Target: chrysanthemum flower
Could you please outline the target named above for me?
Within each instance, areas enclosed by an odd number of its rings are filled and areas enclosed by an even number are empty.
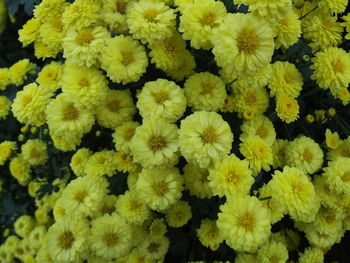
[[[87,245],[87,241],[89,234],[89,228],[86,222],[75,217],[69,216],[65,216],[56,221],[48,230],[46,239],[47,243],[47,248],[52,258],[55,262],[59,261],[70,262],[76,262],[82,259],[88,247]]]
[[[235,263],[256,263],[257,259],[256,258],[256,254],[247,253],[243,252],[239,252],[236,254]]]
[[[163,2],[161,1],[145,0],[141,0],[133,4],[128,13],[128,17],[127,21],[129,29],[132,34],[134,38],[141,40],[143,43],[148,42],[152,42],[157,40],[161,40],[165,38],[170,35],[175,29],[176,22],[175,20],[176,16],[173,9],[172,9]]]
[[[38,74],[36,81],[39,84],[53,91],[56,91],[60,86],[61,77],[62,77],[63,66],[60,62],[52,61],[52,62],[44,66]]]
[[[193,2],[187,5],[180,17],[179,31],[183,33],[183,39],[191,41],[191,46],[198,49],[201,48],[205,49],[209,49],[213,47],[213,44],[211,43],[211,39],[213,32],[220,24],[223,20],[227,13],[225,6],[222,2],[218,1],[210,0],[194,0]]]
[[[184,85],[184,90],[187,100],[187,104],[194,110],[200,110],[215,111],[222,107],[227,96],[225,87],[225,83],[219,77],[212,74],[208,72],[204,72],[200,73],[196,73],[189,77],[186,81]]]
[[[139,248],[141,253],[149,260],[155,261],[159,260],[160,262],[164,261],[164,258],[169,248],[169,239],[163,236],[157,237],[150,236],[146,236],[141,244]]]
[[[258,262],[263,263],[268,263],[272,262],[279,263],[286,262],[289,256],[288,254],[288,250],[284,244],[280,242],[272,241],[268,241],[258,249],[257,254],[257,256]]]
[[[30,175],[31,171],[30,166],[23,158],[21,155],[18,155],[18,156],[14,158],[10,161],[9,168],[11,175],[17,180],[20,185],[24,186],[28,184],[30,180]]]
[[[254,73],[254,74],[247,76],[243,76],[241,75],[235,76],[235,74],[230,73],[223,70],[221,70],[221,76],[225,81],[226,83],[230,83],[235,82],[234,86],[237,87],[244,88],[249,87],[249,89],[258,89],[267,86],[272,75],[272,64],[268,64],[262,68]]]
[[[18,37],[18,39],[22,44],[25,47],[32,43],[33,42],[38,38],[39,34],[40,23],[37,19],[33,18],[29,20],[23,25],[22,29],[18,30],[19,39]]]
[[[105,25],[113,32],[121,34],[124,34],[128,32],[127,18],[127,14],[132,6],[136,1],[134,0],[128,1],[130,0],[105,0],[107,1],[103,1],[102,12],[102,18],[104,22]]]
[[[249,163],[245,160],[241,160],[232,154],[224,157],[222,161],[215,161],[214,166],[208,171],[210,172],[208,177],[209,181],[209,185],[214,195],[218,195],[220,197],[225,196],[229,198],[245,195],[249,193],[251,187],[254,182],[252,172],[249,168]]]
[[[323,0],[318,3],[319,7],[333,14],[343,13],[345,11],[348,4],[348,1],[346,0]]]
[[[246,159],[249,163],[249,167],[253,170],[253,175],[257,175],[260,171],[262,169],[266,171],[270,171],[270,167],[273,163],[273,159],[271,146],[264,140],[257,135],[253,135],[243,139],[239,147],[241,153]]]
[[[313,224],[306,224],[302,230],[305,232],[305,236],[309,242],[311,246],[318,247],[322,249],[328,249],[334,245],[335,243],[339,243],[341,240],[343,236],[345,231],[344,230],[340,231],[336,231],[320,230],[316,228]]]
[[[279,95],[276,100],[276,111],[277,115],[280,119],[288,124],[297,120],[299,116],[299,105],[297,100],[292,97],[282,94],[284,95]]]
[[[114,151],[106,150],[102,150],[102,151],[92,154],[86,162],[84,169],[84,171],[87,175],[92,176],[101,176],[106,175],[110,177],[115,173],[117,168],[116,157],[116,152]]]
[[[187,77],[194,73],[194,70],[196,66],[195,59],[193,55],[187,50],[183,51],[178,58],[180,62],[175,68],[171,69],[170,69],[166,72],[168,76],[177,81],[182,81]]]
[[[288,148],[289,144],[290,143],[286,140],[281,139],[277,139],[272,146],[273,160],[273,167],[276,168],[276,167],[283,168],[286,164],[286,153],[285,153]]]
[[[174,124],[170,124],[164,121],[151,119],[145,122],[135,130],[135,134],[132,139],[130,146],[134,157],[134,160],[139,163],[144,167],[150,168],[155,167],[162,167],[171,165],[177,158],[178,143],[177,138],[178,140],[178,127]]]
[[[287,0],[277,0],[273,1],[265,0],[238,0],[234,3],[238,4],[242,4],[250,6],[249,7],[249,11],[250,11],[254,14],[265,18],[273,20],[277,18],[278,19],[282,18],[290,12],[292,7],[291,5],[291,1]]]
[[[10,141],[2,141],[0,144],[0,165],[2,166],[11,156],[15,151],[17,149],[16,142]]]
[[[30,62],[29,59],[23,59],[21,60],[20,60],[14,64],[9,68],[9,75],[10,83],[13,84],[17,86],[22,85],[27,78],[27,74],[31,74],[34,73],[36,66],[35,64]]]
[[[141,198],[151,209],[159,211],[166,209],[177,202],[180,198],[182,194],[183,186],[182,184],[183,180],[177,168],[169,168],[165,169],[143,169],[138,178],[136,185],[136,189]]]
[[[65,9],[69,4],[64,0],[42,0],[40,4],[36,5],[35,6],[34,11],[33,11],[35,19],[36,19],[41,23],[45,23],[53,20],[61,16]]]
[[[330,89],[333,95],[336,95],[341,88],[345,88],[349,85],[350,81],[350,55],[344,50],[340,48],[333,47],[317,53],[316,54],[315,58],[312,59],[313,65],[310,66],[314,71],[311,78],[316,81],[320,88],[325,89]]]
[[[219,114],[215,112],[198,111],[188,116],[183,120],[181,122],[181,126],[179,132],[179,143],[182,155],[189,161],[195,161],[201,168],[205,168],[211,165],[215,161],[221,160],[224,156],[230,152],[232,146],[233,136],[230,127],[227,122],[225,122]]]
[[[275,96],[286,95],[294,98],[298,97],[302,88],[303,84],[303,77],[294,64],[288,62],[284,62],[276,61],[272,66],[273,73],[271,77],[269,82],[270,96]]]
[[[334,160],[339,157],[343,157],[350,158],[350,137],[347,138],[340,143],[336,149],[334,149],[330,150],[327,154],[327,159],[330,160]]]
[[[208,219],[202,219],[201,222],[200,227],[196,230],[198,238],[202,245],[209,248],[213,251],[217,250],[222,242],[223,242],[223,238],[216,224],[216,221]]]
[[[10,77],[10,73],[8,68],[0,68],[0,90],[2,91],[6,89],[7,87],[11,82]]]
[[[239,74],[250,75],[267,65],[271,60],[274,48],[273,33],[272,29],[266,21],[251,14],[246,14],[237,13],[233,14],[227,14],[223,21],[216,31],[213,33],[212,42],[214,46],[213,51],[217,64],[225,70]]]
[[[47,23],[42,24],[40,27],[39,31],[40,35],[40,39],[43,43],[45,45],[50,49],[56,52],[61,52],[62,50],[62,40],[66,34],[66,31],[62,22],[61,18],[57,18],[57,19],[51,21]]]
[[[31,139],[27,141],[26,142],[26,143],[21,146],[21,150],[23,158],[27,161],[29,165],[34,166],[40,165],[44,164],[47,160],[48,159],[47,150],[47,145],[42,141],[38,139]]]
[[[63,93],[59,95],[47,105],[46,111],[47,119],[47,123],[51,132],[55,135],[69,137],[77,136],[85,134],[90,131],[91,128],[94,123],[94,118],[92,112],[78,105],[70,100],[68,96]]]
[[[50,136],[53,142],[55,148],[56,148],[64,152],[76,150],[77,146],[80,145],[82,137],[82,135],[69,135],[69,137],[55,135],[50,132]]]
[[[102,200],[107,191],[102,178],[93,176],[85,176],[83,177],[79,177],[71,181],[66,187],[63,191],[61,198],[62,200],[61,204],[63,208],[67,214],[75,214],[76,217],[81,215],[84,216],[92,215],[96,211],[97,211]]]
[[[301,170],[306,173],[313,174],[321,168],[323,161],[323,157],[324,155],[322,150],[319,145],[313,139],[308,137],[303,136],[293,140],[289,145],[286,151],[286,161],[288,166],[297,167]]]
[[[37,39],[34,43],[34,53],[35,57],[43,59],[50,58],[56,58],[60,50],[55,50],[50,48],[46,45],[43,43],[42,39]]]
[[[131,121],[128,121],[124,122],[116,128],[114,133],[112,134],[115,145],[116,150],[118,150],[126,153],[130,153],[131,151],[130,146],[131,140],[135,133],[136,128],[141,125],[137,122]]]
[[[326,47],[336,46],[340,44],[342,40],[342,35],[343,29],[338,21],[336,16],[330,16],[328,9],[327,12],[320,10],[322,11],[315,11],[310,14],[303,19],[301,24],[302,28],[303,37],[308,40],[312,42],[310,45],[314,50],[328,48]]]
[[[335,161],[328,162],[328,166],[324,168],[324,172],[323,176],[325,176],[329,186],[330,190],[340,194],[340,193],[349,194],[350,194],[350,158],[340,157],[334,160]]]
[[[212,190],[209,186],[209,181],[208,177],[209,173],[208,169],[204,168],[201,168],[196,164],[190,162],[184,166],[184,177],[183,175],[186,190],[189,190],[190,194],[195,196],[199,198],[209,198],[213,196]]]
[[[120,35],[110,39],[106,41],[106,47],[101,51],[102,55],[100,59],[101,61],[101,66],[106,72],[108,77],[113,81],[118,83],[122,82],[124,84],[131,82],[137,81],[145,72],[148,65],[148,59],[146,54],[145,49],[139,42],[133,39],[129,36]]]
[[[101,52],[105,45],[106,40],[110,38],[109,34],[105,28],[100,26],[93,27],[89,27],[78,29],[72,29],[68,30],[66,35],[64,38],[62,43],[64,51],[63,56],[74,64],[78,66],[83,66],[90,67],[97,64],[99,56],[101,55]]]
[[[164,79],[159,79],[152,81],[146,82],[141,91],[138,95],[137,107],[139,110],[140,114],[143,118],[143,120],[147,120],[151,118],[162,119],[168,122],[175,122],[182,116],[185,111],[186,107],[186,98],[184,92],[175,82]]]
[[[166,217],[166,221],[170,227],[177,228],[181,227],[187,224],[189,220],[190,220],[192,216],[191,207],[188,202],[179,200],[176,204],[175,204],[169,208],[165,211],[164,212]]]
[[[326,144],[329,149],[336,149],[341,143],[342,142],[340,138],[339,139],[339,134],[336,132],[332,133],[330,129],[326,129],[325,136],[325,140]]]
[[[82,67],[78,67],[72,64],[65,64],[61,84],[63,93],[77,105],[88,109],[92,109],[102,104],[103,101],[105,100],[109,90],[107,80],[103,73],[96,68],[90,67],[91,68]]]
[[[289,13],[289,14],[282,18],[277,21],[273,28],[277,35],[277,37],[275,41],[276,48],[281,48],[279,47],[287,48],[297,42],[301,34],[301,22],[298,18],[298,17],[294,11],[293,11]]]
[[[217,226],[226,242],[230,247],[238,251],[243,251],[250,252],[255,250],[269,238],[271,231],[269,212],[256,197],[244,196],[233,200],[234,201],[228,201],[219,207],[221,211],[218,214]]]
[[[85,148],[82,148],[77,151],[74,154],[71,159],[70,166],[72,170],[76,176],[82,176],[86,173],[84,171],[86,163],[89,158],[92,154],[92,153],[89,149]]]
[[[34,82],[25,86],[22,91],[18,91],[12,105],[12,111],[14,116],[22,123],[34,125],[38,126],[44,124],[46,119],[45,111],[47,106],[51,100],[52,92],[51,90],[43,86],[38,86]]]
[[[11,101],[5,96],[0,96],[0,120],[2,119],[6,119],[6,118],[8,115],[10,111],[11,107]]]
[[[350,39],[350,13],[349,13],[346,15],[342,16],[342,20],[345,21],[340,24],[344,27],[345,27],[346,34],[344,38],[348,40]]]
[[[253,119],[244,121],[240,128],[241,128],[242,134],[241,133],[240,138],[241,142],[245,138],[253,135],[257,135],[264,140],[270,145],[271,145],[275,142],[276,138],[276,133],[273,124],[267,117],[263,115],[258,115],[260,116],[257,116]]]
[[[91,234],[89,241],[92,251],[94,251],[97,256],[101,256],[106,260],[110,260],[116,257],[118,258],[123,256],[127,254],[131,248],[132,242],[132,233],[129,229],[128,225],[119,215],[115,214],[109,215],[107,214],[92,221]]]
[[[313,221],[319,208],[319,202],[316,195],[315,189],[312,183],[304,172],[298,168],[285,166],[282,172],[276,170],[274,174],[271,182],[271,186],[275,194],[274,197],[276,197],[280,203],[284,206],[290,215],[293,219],[298,221],[309,222]]]
[[[315,247],[308,247],[310,248],[306,248],[303,253],[299,253],[299,257],[298,262],[303,263],[319,263],[324,262],[324,253],[321,248]]]

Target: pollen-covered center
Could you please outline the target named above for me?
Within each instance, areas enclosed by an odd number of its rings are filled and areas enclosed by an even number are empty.
[[[116,209],[114,205],[112,205],[104,204],[101,209],[101,212],[104,214],[111,214],[116,211],[114,210]]]
[[[32,148],[34,149],[31,149],[30,153],[30,157],[34,159],[37,158],[41,157],[40,156],[40,152],[36,149]]]
[[[135,131],[133,128],[128,128],[124,130],[123,136],[126,140],[130,140],[133,136]]]
[[[332,65],[333,71],[336,73],[343,73],[345,69],[345,65],[343,63],[340,59],[337,59]]]
[[[92,30],[81,30],[76,37],[76,39],[75,39],[78,44],[82,46],[90,44],[94,39],[94,37],[91,31]]]
[[[153,96],[155,100],[158,104],[162,104],[165,101],[169,99],[169,95],[168,92],[164,91],[158,91],[160,92],[156,92],[152,93]]]
[[[157,181],[159,182],[155,182],[152,186],[154,191],[158,196],[162,196],[168,191],[168,187],[166,183],[163,181]]]
[[[346,171],[342,177],[342,180],[345,182],[350,182],[350,172],[348,171],[347,173]]]
[[[25,96],[22,97],[22,100],[23,104],[28,104],[32,101],[32,97],[30,96],[25,95]]]
[[[69,104],[65,106],[62,113],[63,115],[63,120],[68,121],[72,121],[78,119],[79,113],[79,112],[76,107],[75,108],[73,104]]]
[[[262,125],[257,129],[256,133],[263,139],[267,138],[268,134],[268,130]]]
[[[59,236],[58,241],[60,247],[64,249],[68,249],[71,248],[73,243],[75,239],[73,233],[71,231],[67,231],[65,232]]]
[[[83,202],[85,198],[88,194],[86,190],[81,190],[83,191],[79,191],[74,194],[74,199],[80,203],[82,203]]]
[[[240,177],[238,173],[232,169],[228,171],[226,175],[226,180],[230,183],[234,183],[238,182]]]
[[[103,237],[103,240],[108,247],[112,247],[113,246],[117,243],[118,239],[119,239],[117,234],[116,233],[108,232],[110,233],[105,233]]]
[[[273,256],[268,260],[272,263],[279,263],[280,262],[280,258],[278,256],[275,255]]]
[[[155,152],[160,150],[166,146],[166,141],[164,137],[160,136],[153,136],[149,139],[148,143],[150,148]]]
[[[294,79],[291,73],[287,72],[284,77],[284,81],[285,79],[286,83],[290,83],[289,84],[293,82]]]
[[[254,227],[255,222],[255,218],[253,214],[249,212],[247,212],[243,214],[237,219],[237,224],[243,228],[247,231],[252,231]]]
[[[201,86],[201,90],[200,94],[202,95],[211,94],[214,88],[213,85],[212,85],[209,83],[202,83]]]
[[[158,252],[158,250],[160,246],[158,243],[153,243],[155,242],[151,243],[148,247],[149,248],[147,248],[150,253],[154,253]]]
[[[200,18],[200,24],[204,26],[207,25],[211,27],[214,27],[215,25],[215,15],[211,12],[209,12],[205,14]]]
[[[255,31],[253,29],[249,29],[245,28],[238,34],[236,41],[239,52],[243,52],[249,54],[251,54],[255,52],[259,45],[258,40],[259,40],[257,35]]]
[[[115,7],[116,7],[116,11],[121,14],[124,15],[126,14],[126,10],[127,2],[125,1],[117,1]]]
[[[296,182],[291,184],[292,190],[295,195],[300,196],[301,194],[304,190],[304,185],[300,182]]]
[[[144,13],[144,17],[148,22],[152,22],[154,23],[158,22],[158,19],[156,18],[159,12],[158,11],[158,10],[152,8],[147,10]]]
[[[255,105],[257,101],[256,95],[255,94],[251,92],[247,92],[244,97],[244,99],[246,103],[246,104],[251,105]]]
[[[305,148],[303,154],[303,159],[307,162],[309,163],[312,162],[313,158],[313,153],[307,148]]]
[[[120,52],[121,58],[121,63],[122,65],[127,66],[134,62],[134,56],[132,52],[128,51],[122,51]]]
[[[84,78],[79,81],[79,85],[83,87],[88,87],[89,85],[90,84],[88,79]]]
[[[106,103],[108,104],[106,105],[108,109],[112,112],[118,112],[118,111],[120,108],[120,102],[117,100],[112,100]]]
[[[136,210],[140,208],[141,206],[140,202],[139,202],[136,200],[130,200],[129,204],[130,210]]]
[[[215,129],[211,126],[207,127],[202,133],[201,136],[200,136],[203,142],[207,144],[210,143],[214,143],[217,139],[218,135],[216,134]]]

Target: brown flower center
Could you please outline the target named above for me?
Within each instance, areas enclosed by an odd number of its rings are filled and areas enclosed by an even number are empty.
[[[202,133],[200,137],[201,137],[203,142],[207,144],[212,143],[214,143],[217,139],[218,136],[217,135],[214,128],[211,126],[210,126],[206,128]]]
[[[247,231],[252,231],[255,223],[255,218],[253,214],[249,212],[246,212],[238,218],[238,220],[237,224],[242,227]]]
[[[118,237],[116,233],[106,233],[103,238],[104,241],[107,246],[110,247],[114,246],[117,242],[118,241]]]
[[[160,150],[166,146],[166,140],[161,136],[154,136],[150,138],[148,143],[150,148],[155,152]]]
[[[74,236],[71,231],[67,231],[63,233],[63,234],[59,236],[58,241],[60,247],[64,249],[70,249],[75,239]]]
[[[239,52],[243,52],[248,54],[252,54],[255,52],[259,45],[258,42],[258,37],[256,33],[253,29],[249,29],[245,28],[238,34],[236,41],[237,41],[237,45]]]
[[[77,119],[79,115],[79,111],[75,108],[73,104],[68,104],[63,110],[63,120],[68,121],[76,120]]]

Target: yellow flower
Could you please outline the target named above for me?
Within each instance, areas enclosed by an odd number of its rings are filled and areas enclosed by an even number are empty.
[[[11,82],[10,77],[10,73],[8,68],[0,68],[0,89],[1,91],[6,89],[7,87]]]
[[[6,119],[6,118],[8,115],[10,111],[11,107],[11,101],[5,96],[0,96],[0,120],[2,119]]]
[[[339,194],[343,193],[345,194],[349,194],[350,192],[350,171],[349,167],[350,163],[350,159],[348,158],[342,157],[338,157],[338,158],[332,161],[328,162],[328,166],[324,168],[324,172],[323,176],[325,176],[329,187],[332,192],[335,192]]]
[[[212,42],[214,46],[213,51],[217,64],[225,70],[237,74],[250,75],[266,66],[271,60],[274,48],[273,32],[268,23],[263,19],[250,14],[234,13],[236,14],[227,14],[222,23],[215,32],[212,38]]]
[[[143,169],[138,178],[136,185],[136,189],[140,197],[151,209],[159,211],[166,209],[177,202],[181,198],[182,194],[183,186],[183,180],[177,168],[168,168],[166,169]]]
[[[187,77],[194,73],[194,70],[196,66],[195,59],[193,55],[187,50],[183,51],[177,59],[181,62],[174,68],[170,69],[166,72],[168,76],[177,81],[182,81]]]
[[[15,85],[17,86],[22,85],[27,78],[27,74],[33,74],[35,70],[36,66],[35,64],[30,62],[29,59],[23,59],[21,60],[20,60],[14,64],[9,68],[9,75],[10,83]]]
[[[48,252],[49,252],[51,257],[55,262],[59,261],[74,262],[81,260],[86,252],[88,247],[87,240],[89,236],[89,228],[87,224],[84,220],[79,220],[79,218],[71,216],[64,216],[54,223],[48,230],[46,239]]]
[[[277,115],[280,119],[288,124],[295,121],[299,118],[299,105],[297,100],[287,95],[281,95],[277,97],[276,102],[276,109]]]
[[[221,115],[215,112],[198,111],[188,116],[183,121],[182,119],[179,133],[179,143],[181,152],[187,161],[194,161],[202,168],[208,167],[215,161],[221,160],[224,156],[230,152],[233,140],[233,135],[227,122],[222,119]]]
[[[175,20],[176,16],[173,9],[172,9],[163,2],[159,1],[145,0],[141,0],[133,4],[128,13],[128,17],[127,21],[130,32],[135,39],[139,39],[144,43],[148,42],[150,43],[154,41],[164,39],[172,33],[175,29],[176,22]]]
[[[343,105],[345,106],[345,105],[349,104],[350,100],[350,94],[347,88],[340,88],[337,93],[336,95],[336,99],[337,98],[341,100]]]
[[[99,152],[96,152],[89,157],[86,161],[85,165],[84,166],[84,173],[88,175],[89,176],[95,176],[100,177],[104,175],[106,175],[110,177],[114,175],[117,169],[116,155],[116,151],[105,150],[103,150]]]
[[[277,35],[276,41],[275,42],[276,48],[281,48],[279,47],[287,48],[292,45],[296,43],[301,35],[301,22],[298,18],[297,14],[293,11],[289,13],[289,14],[282,18],[277,21],[273,28]]]
[[[256,197],[247,196],[243,196],[233,200],[226,201],[226,203],[220,206],[220,211],[218,214],[217,226],[226,242],[230,247],[237,251],[242,251],[251,252],[257,249],[261,245],[268,240],[271,233],[270,228],[271,230],[269,212]]]
[[[214,195],[230,197],[236,198],[235,197],[244,195],[249,193],[251,187],[254,182],[252,175],[252,171],[248,168],[249,164],[248,161],[239,159],[234,155],[232,154],[228,156],[225,156],[222,161],[218,161],[214,163],[214,167],[209,170],[209,185]]]
[[[27,46],[33,42],[38,38],[39,34],[40,23],[37,19],[33,18],[29,20],[28,20],[18,32],[19,38],[18,40],[21,42],[24,47]]]
[[[287,165],[294,167],[299,167],[297,168],[306,173],[313,174],[321,168],[323,162],[323,158],[324,154],[318,143],[316,143],[313,139],[308,137],[303,136],[293,140],[289,145],[286,151],[286,159]]]
[[[50,136],[53,142],[55,148],[65,152],[75,150],[77,146],[81,143],[81,139],[82,137],[83,136],[79,135],[80,136],[74,135],[67,137],[60,136],[52,134],[52,132],[50,132]]]
[[[63,66],[60,62],[52,61],[52,62],[44,66],[40,72],[39,72],[37,77],[36,80],[37,83],[53,91],[55,91],[60,88],[61,83],[60,83],[62,75],[63,67]]]
[[[240,136],[241,141],[250,136],[257,135],[264,140],[270,145],[271,145],[275,142],[276,138],[276,133],[273,124],[268,118],[263,115],[258,115],[260,116],[257,116],[253,119],[244,121],[240,128],[242,132]]]
[[[131,144],[131,140],[135,133],[136,128],[140,126],[141,125],[137,122],[131,121],[125,121],[115,129],[115,131],[112,135],[116,150],[118,150],[127,153],[131,153],[130,144]]]
[[[68,29],[67,33],[63,39],[62,45],[64,50],[63,56],[68,60],[74,64],[78,66],[82,66],[89,67],[98,65],[98,59],[101,54],[101,52],[105,45],[105,42],[110,38],[109,34],[105,28],[100,26],[93,27],[89,27],[78,29]]]
[[[34,228],[36,223],[32,216],[30,216],[25,214],[19,217],[18,217],[14,223],[14,229],[17,235],[18,235],[23,238],[25,238],[29,236],[31,232]]]
[[[279,263],[286,262],[289,256],[288,254],[288,250],[284,244],[280,242],[272,241],[268,241],[258,249],[257,254],[257,258],[259,263],[267,263],[274,262]]]
[[[319,2],[319,7],[330,13],[334,14],[342,13],[345,11],[348,4],[348,1],[346,0],[324,0]]]
[[[21,147],[21,150],[23,159],[27,161],[29,165],[33,166],[44,165],[48,158],[47,149],[47,144],[42,141],[38,139],[31,139],[25,142]]]
[[[200,168],[197,164],[189,163],[184,166],[184,179],[186,190],[189,190],[190,194],[195,196],[199,198],[209,198],[213,196],[211,188],[209,186],[209,181],[208,177],[209,173],[208,169],[204,168]]]
[[[177,228],[181,227],[187,224],[189,220],[190,220],[192,216],[191,207],[186,201],[182,201],[180,200],[172,206],[165,211],[166,221],[170,227]]]
[[[41,23],[45,23],[57,18],[61,16],[65,9],[69,4],[64,0],[42,0],[40,4],[36,5],[34,9],[34,17]]]
[[[273,159],[271,146],[264,140],[257,135],[253,135],[243,139],[241,145],[240,143],[239,149],[241,153],[246,159],[249,163],[249,167],[253,170],[253,175],[257,175],[261,170],[269,171],[270,167],[273,163]]]
[[[76,176],[82,176],[85,174],[84,171],[86,163],[89,158],[92,154],[92,153],[89,149],[85,148],[82,148],[75,152],[71,159],[70,166],[72,170]]]
[[[34,43],[34,55],[38,58],[46,59],[47,58],[56,58],[59,52],[60,51],[56,49],[56,50],[49,48],[46,44],[45,45],[41,39],[37,39]]]
[[[273,73],[271,78],[269,82],[270,96],[289,96],[293,98],[298,97],[302,88],[303,84],[303,77],[294,64],[287,62],[283,62],[277,61],[272,65]]]
[[[167,123],[164,121],[151,119],[151,120],[146,121],[140,126],[136,128],[135,133],[133,137],[130,145],[134,158],[135,162],[140,163],[143,167],[150,168],[161,167],[165,167],[173,164],[174,160],[176,161],[178,156],[177,154],[178,146],[178,129],[176,125]]]
[[[310,248],[306,248],[303,253],[299,254],[299,257],[298,262],[303,263],[313,263],[324,262],[324,253],[321,248],[315,247],[308,247]]]
[[[196,230],[198,238],[202,245],[209,248],[214,251],[218,249],[220,245],[223,241],[223,237],[216,224],[216,221],[208,219],[202,219],[201,222],[200,227]]]
[[[158,80],[146,82],[141,91],[138,95],[137,107],[141,116],[143,117],[143,120],[147,120],[151,118],[160,119],[164,120],[168,122],[175,122],[182,116],[186,109],[186,98],[184,92],[175,82],[164,79],[159,78]]]
[[[283,168],[286,164],[286,150],[288,149],[289,143],[287,140],[279,139],[277,139],[272,146],[273,158],[274,163],[273,166],[275,169],[276,167]]]
[[[118,83],[122,82],[124,84],[137,81],[145,72],[148,65],[148,59],[144,47],[137,41],[128,36],[119,35],[106,41],[106,46],[101,52],[102,54],[100,59],[101,61],[101,66],[106,72],[108,77],[113,81]]]
[[[332,133],[330,129],[326,129],[325,136],[326,139],[325,139],[327,147],[331,149],[335,149],[340,145],[341,141],[337,132]]]
[[[55,52],[61,52],[62,50],[62,41],[66,34],[66,31],[62,22],[61,18],[58,18],[43,24],[42,23],[39,30],[40,34],[40,39],[43,43],[45,45],[50,49]]]
[[[187,100],[187,104],[194,110],[199,110],[216,111],[224,105],[225,100],[227,96],[225,87],[225,83],[219,77],[208,72],[203,72],[199,73],[196,73],[190,76],[186,81],[184,85],[184,90]]]
[[[141,253],[146,259],[151,260],[154,262],[164,262],[164,258],[169,248],[169,243],[170,243],[168,238],[163,236],[160,237],[146,236],[141,244],[140,243],[139,249]]]
[[[111,215],[107,214],[92,221],[91,234],[89,238],[91,249],[96,255],[104,258],[105,262],[114,258],[117,256],[118,258],[123,256],[127,254],[131,248],[132,242],[132,233],[129,228],[129,225],[118,215],[115,213]]]
[[[315,70],[311,77],[314,81],[315,79],[317,83],[322,89],[330,89],[335,97],[341,88],[345,88],[349,85],[350,81],[350,55],[344,50],[340,48],[333,47],[317,53],[316,54],[315,58],[312,59],[313,65],[310,67]]]
[[[159,237],[165,235],[167,231],[167,227],[164,221],[164,218],[155,218],[150,225],[148,230],[149,230],[150,235],[154,236],[155,237]]]
[[[345,21],[340,24],[344,27],[345,27],[346,31],[345,39],[348,40],[350,39],[350,13],[349,13],[346,15],[342,16],[342,20]]]
[[[18,155],[18,156],[12,159],[9,165],[10,172],[13,177],[17,179],[18,183],[23,186],[27,185],[29,183],[30,179],[30,172],[31,174],[30,166],[23,158],[21,155]]]
[[[17,149],[16,142],[10,141],[2,141],[0,144],[0,166],[4,165],[5,163],[11,156],[15,151]]]
[[[227,13],[225,6],[222,2],[218,1],[210,0],[195,0],[191,3],[189,3],[183,11],[182,15],[180,16],[180,20],[179,31],[183,33],[183,38],[186,40],[190,40],[191,46],[197,49],[203,48],[207,50],[213,47],[211,40],[214,30],[220,25]]]
[[[285,166],[282,172],[276,170],[274,174],[271,182],[271,186],[277,199],[285,208],[293,219],[298,221],[309,222],[313,221],[319,208],[319,202],[316,195],[315,189],[312,183],[307,176],[303,171],[295,167],[291,167]]]

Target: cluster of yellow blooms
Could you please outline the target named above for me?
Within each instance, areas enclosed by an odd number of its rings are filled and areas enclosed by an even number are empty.
[[[170,245],[167,228],[180,228],[190,222],[192,216],[191,203],[182,199],[184,191],[200,199],[217,196],[224,199],[216,217],[203,218],[196,232],[200,243],[214,251],[224,242],[237,253],[236,263],[288,262],[289,252],[297,249],[301,238],[298,233],[303,232],[310,245],[299,256],[299,263],[322,263],[325,254],[350,228],[350,137],[342,140],[337,133],[327,129],[323,145],[304,135],[289,140],[278,139],[273,122],[264,114],[270,105],[274,107],[278,118],[287,124],[297,121],[299,114],[298,98],[303,88],[304,78],[300,70],[291,60],[272,59],[275,49],[285,51],[302,37],[310,45],[313,55],[309,64],[312,70],[311,80],[346,105],[350,103],[350,54],[339,46],[344,39],[350,39],[350,15],[341,16],[348,4],[348,0],[234,0],[235,4],[248,6],[248,13],[229,13],[223,2],[211,0],[81,0],[44,0],[34,8],[34,15],[17,34],[24,47],[33,44],[36,58],[50,61],[40,68],[26,58],[7,68],[0,68],[0,92],[12,85],[20,87],[13,101],[0,95],[0,121],[11,113],[21,124],[41,128],[47,125],[53,146],[41,139],[30,139],[20,144],[14,141],[0,141],[0,167],[9,166],[10,173],[22,186],[26,186],[36,205],[34,216],[22,215],[14,223],[15,235],[10,235],[0,247],[0,262],[11,263],[15,258],[24,263],[82,263],[163,262]],[[37,191],[43,183],[31,180],[31,171],[42,165],[48,165],[48,147],[72,153],[70,168],[75,176],[56,179],[54,183],[58,190],[39,199]],[[111,130],[115,149],[105,149],[95,152],[80,146],[83,137],[91,131],[94,124]],[[209,72],[196,72],[194,49],[211,50],[220,69],[218,76]],[[120,196],[110,192],[108,179],[116,175],[117,171],[127,173],[127,190]],[[168,77],[141,82],[151,62]],[[294,222],[295,231],[289,228],[273,233],[271,227],[288,215]],[[258,176],[270,171],[273,178],[253,192],[252,187]],[[234,123],[224,120],[220,112],[234,113],[243,121]],[[240,134],[235,134],[239,152],[233,153],[234,136],[231,128],[240,124]],[[136,93],[124,86],[133,82],[142,83]],[[28,75],[37,74],[35,82],[25,84]],[[184,167],[177,165],[182,157],[187,161]],[[137,112],[142,118],[142,124],[134,120]]]

